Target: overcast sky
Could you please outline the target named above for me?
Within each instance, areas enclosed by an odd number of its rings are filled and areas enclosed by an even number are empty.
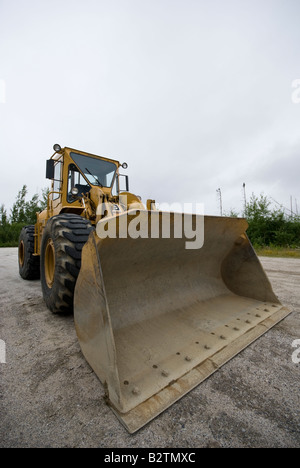
[[[54,143],[128,162],[131,191],[146,199],[152,198],[159,202],[204,202],[206,214],[220,214],[216,189],[221,188],[224,211],[243,211],[242,187],[245,182],[247,196],[263,192],[289,208],[291,195],[300,212],[300,90],[300,83],[300,51],[300,0],[0,0],[0,153],[1,157],[0,200],[9,209],[23,184],[27,184],[30,196],[49,184],[45,179],[45,160],[51,156]]]

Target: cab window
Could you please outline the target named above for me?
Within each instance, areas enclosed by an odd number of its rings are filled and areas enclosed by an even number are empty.
[[[53,200],[57,200],[61,196],[59,192],[61,191],[62,177],[62,163],[63,162],[59,161],[55,163],[54,170],[53,190]]]
[[[69,203],[73,203],[79,197],[83,195],[81,194],[86,194],[90,191],[91,187],[84,178],[77,168],[75,164],[71,164],[69,167],[68,176],[68,201]],[[78,190],[78,194],[77,196],[72,194],[72,189],[76,189]]]

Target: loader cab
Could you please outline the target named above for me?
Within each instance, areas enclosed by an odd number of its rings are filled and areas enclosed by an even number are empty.
[[[54,146],[55,152],[51,159],[47,161],[46,177],[52,181],[52,186],[50,191],[48,204],[50,212],[48,216],[52,216],[64,212],[75,212],[79,214],[83,211],[83,205],[82,200],[83,196],[87,195],[93,187],[99,187],[104,194],[109,197],[119,194],[119,170],[120,164],[118,161],[90,154],[69,148],[65,148],[61,149],[58,144]]]

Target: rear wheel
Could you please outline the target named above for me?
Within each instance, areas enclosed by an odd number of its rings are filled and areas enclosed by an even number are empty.
[[[73,312],[73,299],[76,282],[81,266],[81,257],[82,249],[87,241],[90,234],[94,229],[89,221],[77,215],[69,214],[61,214],[50,219],[45,228],[43,235],[41,247],[41,282],[44,299],[48,308],[55,314],[65,314]]]
[[[34,256],[34,235],[35,229],[34,225],[30,225],[23,228],[20,234],[19,240],[18,257],[19,269],[19,273],[22,278],[26,280],[34,280],[39,279],[40,275],[40,256]]]

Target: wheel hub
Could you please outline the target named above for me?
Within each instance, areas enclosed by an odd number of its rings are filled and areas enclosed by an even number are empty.
[[[19,263],[21,267],[23,267],[25,259],[25,248],[23,240],[22,240],[19,245]]]
[[[47,243],[46,249],[45,252],[45,277],[48,288],[51,289],[53,285],[54,281],[55,271],[55,250],[54,245],[52,239],[49,239]]]

